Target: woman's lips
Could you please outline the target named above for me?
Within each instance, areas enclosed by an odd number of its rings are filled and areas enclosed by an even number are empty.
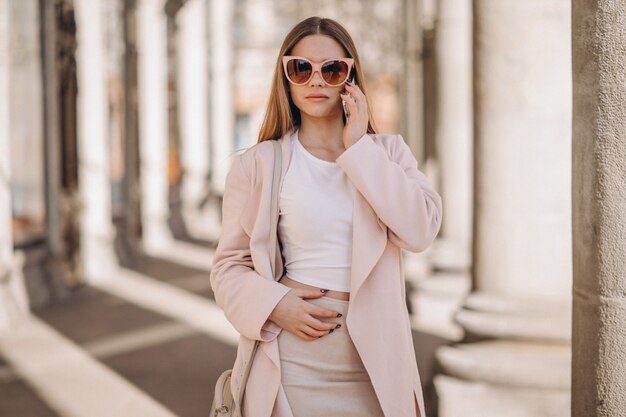
[[[308,96],[306,98],[312,101],[323,101],[328,99],[328,97],[324,96]]]

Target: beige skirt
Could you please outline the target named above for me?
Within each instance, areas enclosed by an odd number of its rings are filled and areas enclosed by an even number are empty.
[[[304,340],[285,330],[281,331],[277,338],[280,355],[282,384],[294,417],[360,417],[364,416],[377,417],[385,417],[383,413],[367,372],[348,332],[345,323],[349,302],[328,297],[314,299],[305,299],[307,302],[342,313],[340,318],[317,318],[323,321],[341,323],[341,327],[326,335],[311,341]]]

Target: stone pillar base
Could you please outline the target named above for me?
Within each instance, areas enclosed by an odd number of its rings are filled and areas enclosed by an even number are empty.
[[[435,358],[441,374],[434,378],[440,406],[440,417],[464,416],[497,417],[503,416],[528,417],[549,416],[570,417],[571,364],[571,310],[570,303],[533,299],[522,299],[476,291],[465,298],[463,308],[454,315],[454,321],[465,330],[465,343],[452,346],[442,346],[436,351]]]
[[[461,307],[465,298],[470,291],[471,279],[469,273],[458,272],[434,273],[416,284],[416,291],[409,295],[414,311],[411,319],[413,327],[430,334],[434,334],[449,340],[460,341],[464,335],[464,329],[453,320],[455,314]]]
[[[559,302],[547,299],[508,297],[486,292],[473,292],[465,299],[463,308],[457,312],[454,319],[459,324],[468,332],[479,337],[511,339],[518,340],[531,340],[550,343],[562,343],[569,344],[571,339],[571,302]]]
[[[433,243],[433,244],[429,251],[429,259],[433,269],[440,270],[451,270],[460,271],[469,270],[471,263],[471,255],[469,247],[466,246],[461,243],[449,239],[441,238],[437,238]]]
[[[433,380],[439,397],[439,417],[570,417],[570,399],[569,390],[556,390],[513,388],[496,387],[487,383],[463,380],[443,375],[436,375]]]
[[[570,366],[571,360],[571,349],[569,344],[558,344],[550,345],[545,343],[507,340],[488,340],[480,342],[469,343],[452,346],[441,346],[435,356],[445,375],[478,383],[495,385],[501,387],[555,391],[569,391],[571,374]]]

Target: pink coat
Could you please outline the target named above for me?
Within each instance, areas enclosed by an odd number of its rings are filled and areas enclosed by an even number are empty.
[[[411,327],[405,301],[405,288],[400,248],[415,252],[425,251],[439,232],[442,216],[442,200],[423,173],[418,170],[416,160],[400,135],[366,134],[335,159],[358,191],[355,196],[353,211],[353,244],[350,298],[346,326],[367,370],[385,415],[389,417],[426,417],[422,390],[414,350]],[[227,319],[241,335],[233,368],[232,389],[235,394],[239,392],[244,364],[256,340],[262,340],[253,363],[245,391],[243,417],[293,417],[282,385],[279,352],[276,338],[282,329],[267,317],[290,288],[274,280],[283,275],[283,261],[280,251],[270,255],[269,240],[271,188],[274,153],[271,142],[263,141],[236,156],[227,176],[223,204],[223,227],[213,263],[211,282],[217,304],[224,310]],[[290,162],[291,150],[291,131],[279,139],[282,149],[281,185]],[[276,257],[276,275],[271,275],[270,256]]]

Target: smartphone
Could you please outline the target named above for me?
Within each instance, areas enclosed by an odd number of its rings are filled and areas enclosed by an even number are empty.
[[[342,102],[344,113],[346,122],[350,115],[348,106],[346,102],[342,100]],[[352,83],[354,83],[355,79],[355,73],[353,70],[350,79],[348,80]],[[345,87],[344,90],[345,92]]]
[[[346,102],[342,100],[343,109],[345,118],[347,120],[349,117],[349,111],[348,106]]]

